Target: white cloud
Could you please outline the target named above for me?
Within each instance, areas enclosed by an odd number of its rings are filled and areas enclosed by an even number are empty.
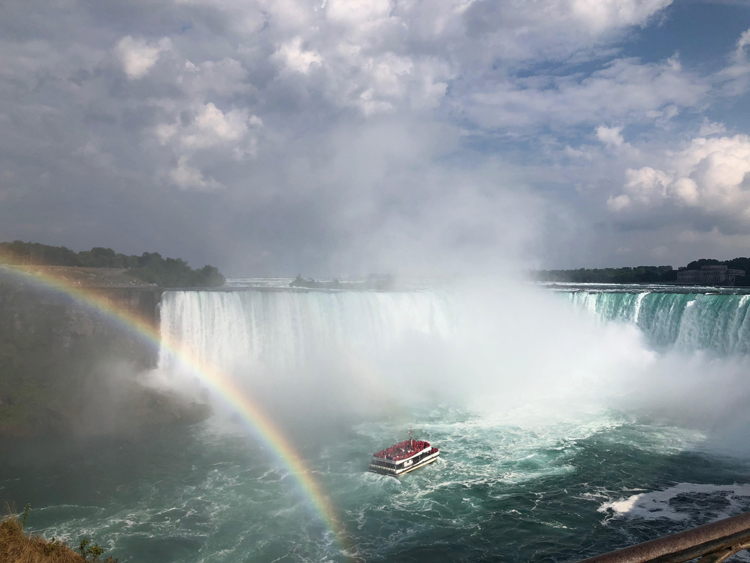
[[[328,17],[333,21],[345,23],[352,26],[360,26],[365,25],[369,22],[376,22],[388,17],[392,7],[391,0],[328,0],[325,4]]]
[[[234,110],[224,113],[212,103],[207,103],[199,111],[192,126],[188,127],[183,133],[181,141],[184,146],[191,149],[212,147],[217,145],[237,142],[241,140],[248,134],[250,124],[260,126],[263,122],[255,116],[250,117],[247,110]]]
[[[576,18],[590,25],[597,30],[643,24],[654,14],[671,4],[671,0],[573,0],[571,4],[572,11]]]
[[[626,171],[627,182],[624,186],[624,194],[609,198],[607,204],[611,211],[622,211],[634,205],[646,206],[666,196],[667,188],[671,181],[671,177],[662,171],[649,167],[644,167],[638,170],[630,169]]]
[[[204,190],[212,190],[224,186],[212,178],[206,178],[198,168],[188,165],[188,159],[197,154],[210,150],[212,160],[227,158],[238,161],[257,153],[257,133],[264,126],[261,119],[245,110],[234,109],[223,113],[215,104],[209,102],[198,107],[192,120],[185,125],[180,120],[169,123],[162,123],[153,128],[151,132],[161,146],[167,146],[179,157],[177,167],[169,170],[167,174],[172,183],[183,189]]]
[[[750,90],[750,61],[748,61],[748,47],[750,44],[750,29],[742,33],[736,44],[735,50],[733,54],[733,63],[721,70],[718,74],[718,78],[725,81],[724,88],[727,95],[739,95]]]
[[[251,137],[250,133],[263,127],[263,122],[259,117],[252,115],[245,109],[233,109],[224,113],[214,103],[210,102],[198,107],[191,122],[184,126],[181,122],[163,123],[153,128],[152,132],[162,146],[174,141],[178,149],[195,150],[222,147],[238,149]]]
[[[610,198],[608,205],[611,211],[636,210],[640,208],[664,204],[695,208],[706,214],[720,218],[731,218],[750,227],[750,138],[746,134],[729,137],[696,138],[682,151],[666,154],[661,165],[662,170],[646,166],[636,170],[627,170],[627,180],[621,195]]]
[[[750,43],[750,28],[742,34],[741,35],[737,42],[735,53],[735,59],[738,64],[744,64],[747,60],[747,53],[746,48]]]
[[[308,74],[313,66],[321,66],[323,62],[323,57],[315,51],[311,50],[304,50],[302,47],[302,38],[298,36],[281,45],[273,56],[277,60],[281,61],[286,68],[292,71],[304,74]]]
[[[597,127],[596,132],[597,137],[602,143],[616,147],[622,146],[624,142],[624,138],[621,134],[623,127],[617,127],[609,128],[603,125]]]
[[[130,80],[141,78],[146,75],[151,68],[156,64],[161,52],[171,50],[171,40],[168,38],[162,38],[157,44],[151,44],[142,38],[135,39],[129,35],[122,38],[115,47],[115,51],[123,66],[123,69]]]
[[[531,118],[536,122],[571,108],[555,106],[577,106],[570,120],[575,120],[591,99],[577,105],[573,99],[579,77],[557,83],[561,96],[538,90],[520,81],[501,82],[495,90],[484,79],[489,68],[531,61],[563,60],[573,55],[585,61],[580,52],[597,47],[622,29],[645,23],[670,4],[672,0],[539,0],[535,2],[479,2],[471,0],[438,0],[428,3],[410,0],[328,0],[318,3],[290,0],[262,0],[242,2],[235,0],[190,0],[223,13],[255,66],[263,66],[265,56],[290,76],[283,82],[292,90],[323,94],[320,98],[340,106],[358,107],[366,116],[399,110],[427,110],[439,107],[453,80],[459,78],[467,92],[485,91],[487,97],[495,97],[483,111],[481,100],[466,104],[478,123],[498,122],[498,126],[541,110],[545,115]],[[645,75],[639,97],[649,97],[649,85],[655,86],[655,100],[634,101],[636,111],[663,110],[666,103],[676,100],[675,109],[694,103],[693,89],[678,81],[670,83],[666,77]],[[275,51],[264,55],[264,48],[249,40],[262,26]],[[628,111],[606,112],[601,100],[591,108],[599,111],[592,121],[606,121],[611,114],[625,115]],[[615,68],[602,70],[602,78],[611,83],[606,73],[625,70],[615,62]],[[624,104],[631,91],[615,96],[614,103]],[[514,109],[518,103],[528,106],[519,112]],[[596,89],[596,84],[587,84],[584,90]]]
[[[577,76],[537,76],[532,78],[501,82],[486,88],[484,92],[469,95],[465,103],[467,112],[476,123],[486,127],[529,126],[541,124],[555,124],[559,126],[616,120],[651,121],[655,113],[671,106],[675,108],[695,106],[703,100],[711,86],[704,80],[683,70],[678,61],[672,59],[659,63],[642,63],[636,59],[616,59],[601,69],[584,78]],[[676,111],[669,113],[674,116]]]
[[[177,167],[173,169],[169,172],[169,176],[173,183],[183,190],[212,191],[222,187],[219,183],[212,179],[206,179],[199,169],[187,165],[187,156],[181,156],[178,161]]]
[[[712,136],[713,135],[726,133],[726,127],[721,123],[712,122],[707,119],[705,119],[699,130],[699,136],[704,137]]]

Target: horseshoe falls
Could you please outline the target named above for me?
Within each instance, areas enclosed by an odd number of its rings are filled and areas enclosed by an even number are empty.
[[[376,357],[391,348],[409,334],[439,335],[447,339],[453,328],[449,298],[442,292],[412,292],[392,293],[358,292],[228,291],[199,292],[198,291],[165,292],[161,306],[161,332],[187,347],[206,364],[227,368],[239,361],[248,360],[276,368],[300,367],[306,360],[324,350],[352,348]],[[162,350],[160,368],[170,370],[172,358]]]
[[[0,487],[35,507],[27,525],[33,531],[78,543],[81,529],[122,562],[227,563],[265,561],[297,562],[540,561],[572,562],[750,509],[750,466],[748,448],[750,383],[748,297],[741,294],[715,294],[624,286],[555,290],[521,285],[492,285],[479,288],[392,292],[264,290],[240,287],[227,291],[168,291],[160,304],[161,335],[178,341],[204,362],[221,370],[256,400],[294,448],[305,469],[334,508],[343,529],[338,539],[282,459],[212,391],[200,387],[166,348],[160,351],[158,368],[142,376],[213,400],[214,416],[199,425],[162,428],[146,435],[36,444],[53,462],[40,467],[29,445],[1,444],[14,464],[0,467]],[[409,431],[441,448],[440,461],[398,479],[365,472],[371,454],[408,436]]]

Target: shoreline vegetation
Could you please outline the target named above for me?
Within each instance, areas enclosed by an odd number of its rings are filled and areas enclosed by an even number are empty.
[[[700,270],[703,266],[724,265],[731,269],[744,270],[748,275],[736,279],[735,286],[750,286],[750,258],[744,257],[739,257],[729,260],[723,261],[712,259],[701,259],[690,262],[687,266],[674,269],[671,265],[592,269],[554,270],[539,270],[531,272],[532,278],[537,281],[548,282],[579,283],[620,283],[624,284],[639,283],[677,283],[677,271],[692,270]]]
[[[225,278],[216,267],[209,265],[194,270],[182,259],[164,258],[158,253],[145,252],[140,256],[117,253],[111,248],[95,247],[88,251],[75,252],[63,246],[59,247],[17,240],[12,242],[0,242],[0,264],[4,263],[30,271],[43,270],[46,274],[65,279],[75,285],[98,287],[136,287],[140,286],[166,288],[209,287],[219,287],[225,285]]]
[[[27,534],[24,530],[25,524],[30,512],[30,505],[27,504],[22,514],[18,515],[12,505],[6,505],[8,514],[0,521],[0,562],[5,563],[94,563],[118,563],[110,556],[103,560],[99,559],[104,553],[104,549],[97,544],[92,544],[89,539],[85,538],[81,541],[77,552],[62,541],[55,538],[48,540],[38,535]]]

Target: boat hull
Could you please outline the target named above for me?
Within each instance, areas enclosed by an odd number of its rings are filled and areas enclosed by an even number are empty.
[[[407,467],[399,468],[392,468],[379,465],[370,464],[368,471],[379,474],[388,475],[395,477],[400,477],[400,476],[435,462],[441,453],[438,451],[425,457],[419,461]]]

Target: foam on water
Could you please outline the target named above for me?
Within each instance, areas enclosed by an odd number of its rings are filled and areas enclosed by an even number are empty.
[[[693,518],[698,510],[712,521],[750,510],[750,484],[715,485],[711,484],[680,483],[662,490],[638,493],[625,499],[603,503],[599,509],[600,512],[609,513],[616,517],[647,520],[664,519],[683,521]]]

